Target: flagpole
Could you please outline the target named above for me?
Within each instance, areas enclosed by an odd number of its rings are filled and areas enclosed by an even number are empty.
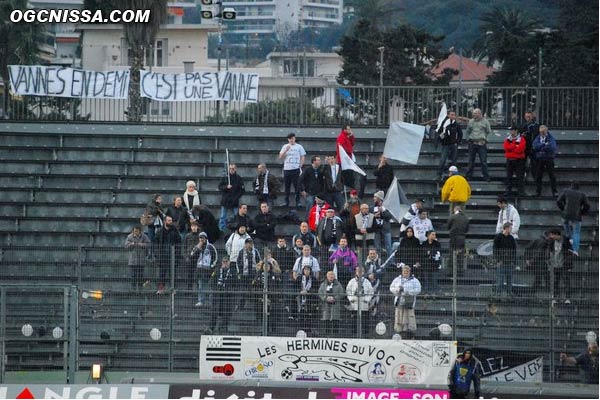
[[[228,184],[229,186],[231,185],[229,172],[228,171],[230,163],[229,159],[229,155],[228,148],[226,148],[226,166],[225,171],[226,169],[226,175],[228,180]]]

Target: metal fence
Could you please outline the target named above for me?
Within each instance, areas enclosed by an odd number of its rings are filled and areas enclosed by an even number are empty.
[[[532,250],[493,255],[486,249],[476,252],[413,249],[400,247],[383,269],[371,268],[365,253],[331,262],[332,253],[326,248],[316,248],[313,253],[312,272],[311,279],[302,279],[302,260],[293,274],[297,253],[281,253],[276,267],[270,258],[266,267],[250,265],[229,265],[229,275],[218,261],[213,270],[197,270],[196,262],[174,247],[162,255],[158,249],[136,253],[126,249],[66,248],[54,255],[51,248],[2,248],[0,276],[2,372],[45,369],[64,370],[68,378],[75,369],[86,370],[96,361],[113,370],[195,371],[198,366],[198,347],[201,334],[296,336],[300,330],[312,337],[387,338],[399,333],[403,338],[458,340],[459,345],[485,349],[495,354],[543,357],[544,381],[578,381],[577,368],[562,364],[559,353],[564,352],[572,356],[586,348],[586,332],[598,330],[598,258],[574,257],[572,267],[556,269],[549,267],[549,253]],[[400,274],[399,262],[412,265],[421,287],[414,304],[415,325],[405,313],[413,298],[410,291],[397,296],[390,291],[391,284]],[[365,280],[360,286],[355,276],[354,264],[365,265]],[[327,271],[335,271],[341,286],[336,288],[325,279]],[[218,248],[219,261],[226,252]],[[448,333],[444,324],[453,328]]]
[[[507,126],[514,120],[521,121],[525,111],[532,110],[538,114],[538,121],[554,128],[598,128],[598,87],[463,87],[423,86],[397,87],[358,86],[351,87],[334,85],[325,87],[303,86],[261,86],[257,103],[223,102],[218,107],[217,102],[161,102],[144,99],[142,123],[162,123],[252,125],[338,126],[346,122],[354,125],[387,127],[391,121],[403,121],[420,124],[436,119],[443,101],[463,117],[470,117],[473,108],[481,108],[493,126]],[[128,100],[78,99],[47,97],[22,97],[10,96],[7,92],[0,106],[0,118],[17,121],[40,121],[123,122],[127,121]]]

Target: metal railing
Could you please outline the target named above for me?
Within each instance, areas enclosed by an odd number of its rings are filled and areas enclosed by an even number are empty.
[[[549,255],[543,251],[531,250],[495,256],[484,250],[477,253],[440,249],[440,253],[419,249],[400,248],[380,272],[365,263],[366,254],[359,254],[355,263],[351,258],[334,264],[329,261],[331,254],[327,248],[316,248],[313,253],[322,273],[308,285],[292,273],[297,254],[281,256],[274,273],[263,273],[252,266],[244,276],[243,266],[226,281],[220,281],[219,264],[209,271],[197,271],[196,262],[175,246],[162,253],[156,248],[136,254],[128,249],[64,248],[57,256],[48,248],[37,249],[2,248],[0,276],[0,341],[3,361],[1,371],[48,369],[64,370],[70,378],[74,368],[85,369],[96,361],[113,370],[195,371],[198,365],[198,343],[201,334],[295,336],[302,330],[309,336],[360,338],[390,338],[398,332],[403,338],[458,340],[460,346],[471,346],[497,354],[543,357],[544,381],[577,380],[577,368],[562,366],[559,355],[563,352],[573,355],[585,348],[585,333],[598,327],[598,258],[574,257],[572,266],[562,270],[551,268]],[[399,262],[411,265],[422,287],[414,305],[416,326],[400,321],[402,304],[390,290],[391,283],[399,274]],[[354,263],[367,266],[366,277],[372,292],[349,284],[353,279]],[[341,289],[335,292],[324,280],[325,271],[337,271]],[[224,248],[217,248],[219,259],[225,254]],[[158,283],[164,283],[165,291],[158,293]],[[450,333],[444,331],[443,323],[453,328]],[[65,333],[61,336],[53,335],[56,328]]]
[[[443,101],[460,116],[470,117],[473,108],[481,108],[493,126],[508,126],[513,120],[521,121],[525,111],[532,110],[538,112],[538,121],[553,128],[598,128],[598,87],[462,87],[420,86],[398,87],[358,86],[262,86],[259,90],[259,99],[257,103],[224,102],[219,108],[216,102],[161,102],[144,99],[142,123],[171,123],[194,124],[334,126],[347,122],[354,125],[387,127],[391,121],[403,121],[420,124],[436,119]],[[13,97],[6,93],[0,105],[0,118],[17,121],[127,122],[128,100],[80,99],[45,97]]]

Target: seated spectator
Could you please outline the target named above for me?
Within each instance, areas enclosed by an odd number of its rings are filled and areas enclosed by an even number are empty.
[[[311,247],[307,245],[304,245],[302,251],[302,256],[298,257],[294,265],[292,276],[294,281],[297,281],[298,277],[302,274],[302,269],[306,266],[310,267],[312,273],[315,279],[318,280],[320,275],[320,268],[319,263],[317,259],[311,255]]]
[[[191,211],[191,219],[196,221],[200,228],[200,230],[205,232],[208,236],[208,240],[212,243],[216,242],[219,238],[221,233],[218,227],[218,223],[213,215],[207,207],[203,205],[199,205],[193,207]]]
[[[421,253],[422,257],[420,272],[420,280],[423,286],[423,290],[428,292],[435,293],[438,289],[438,279],[441,257],[441,246],[437,239],[437,234],[434,230],[426,232],[427,240],[421,244],[422,249]]]
[[[312,232],[316,232],[319,223],[321,219],[325,218],[326,209],[330,208],[330,206],[324,199],[324,195],[320,194],[315,197],[315,205],[311,208],[309,212],[308,225],[311,231]]]
[[[421,209],[419,213],[417,218],[413,218],[410,222],[408,226],[413,228],[414,232],[414,236],[422,243],[427,239],[426,232],[434,230],[431,220],[428,217],[428,210]]]
[[[176,196],[173,200],[173,204],[167,208],[166,215],[171,216],[174,222],[175,227],[180,234],[183,240],[185,236],[189,220],[188,211],[182,204],[182,197]]]
[[[244,240],[244,247],[238,252],[236,267],[237,268],[236,273],[238,286],[237,290],[239,294],[239,301],[237,309],[243,309],[249,304],[246,294],[251,290],[252,284],[252,280],[258,264],[261,260],[261,256],[258,250],[254,246],[253,240],[250,237]]]
[[[296,298],[297,302],[296,314],[296,318],[298,322],[298,329],[304,330],[307,334],[313,331],[315,313],[318,303],[318,298],[316,295],[318,292],[318,281],[314,276],[314,272],[309,265],[303,266],[301,274],[296,281],[296,293],[299,293]]]
[[[187,209],[190,210],[195,206],[202,204],[197,190],[196,183],[191,180],[186,183],[186,190],[183,195],[182,201]]]
[[[254,223],[248,214],[248,207],[246,203],[241,203],[237,212],[228,220],[227,224],[227,228],[232,232],[236,231],[240,225],[244,225],[246,228],[246,230],[249,234],[254,232]]]
[[[149,215],[152,219],[152,223],[148,227],[147,234],[151,242],[154,242],[155,236],[157,232],[161,229],[164,224],[164,220],[165,214],[162,205],[162,196],[159,194],[154,194],[151,200],[146,207],[145,213]]]
[[[382,276],[384,272],[384,268],[382,265],[382,261],[378,254],[377,250],[374,248],[370,248],[366,259],[364,263],[365,265],[365,274],[368,276],[372,274],[376,275],[378,279]]]
[[[339,334],[339,323],[341,319],[342,307],[342,303],[344,296],[344,290],[342,286],[336,278],[333,271],[327,271],[326,278],[322,283],[319,289],[319,295],[321,302],[322,320],[325,327],[324,337],[337,337]]]
[[[146,262],[146,257],[151,244],[149,237],[143,234],[141,226],[134,226],[131,233],[127,237],[125,243],[125,248],[129,250],[128,259],[128,264],[131,276],[131,285],[134,290],[138,290],[143,287],[145,277],[144,274],[144,270]]]
[[[342,285],[345,285],[350,279],[358,264],[357,256],[348,246],[347,240],[344,238],[340,238],[339,245],[337,248],[329,258],[329,262],[333,265],[333,270],[336,277]]]
[[[320,245],[333,251],[342,237],[343,232],[342,222],[340,218],[335,216],[335,211],[332,207],[326,210],[325,217],[319,223],[317,230],[317,238]]]
[[[494,239],[493,249],[493,253],[496,263],[496,290],[497,294],[501,294],[503,291],[504,282],[506,279],[506,293],[510,296],[512,296],[512,276],[513,270],[516,266],[516,254],[517,248],[515,239],[511,234],[512,225],[510,222],[506,222],[503,226],[502,233],[497,234]]]
[[[356,313],[361,312],[361,337],[366,338],[368,337],[370,324],[369,311],[370,302],[373,294],[373,289],[371,283],[364,275],[364,268],[356,266],[354,278],[349,281],[346,287],[346,292],[348,300],[350,304],[349,310],[353,312],[352,316],[357,317]]]
[[[227,217],[230,210],[234,216],[238,213],[239,202],[245,191],[245,187],[242,178],[237,173],[237,169],[235,164],[230,164],[229,167],[228,176],[223,177],[219,184],[218,188],[222,195],[220,204],[221,206],[221,210],[219,223],[219,227],[223,233],[226,231],[227,223]],[[229,228],[230,232],[236,229]],[[237,221],[234,225],[237,226]]]
[[[192,291],[193,287],[196,273],[196,267],[198,259],[199,253],[193,254],[193,250],[197,245],[199,241],[199,227],[196,221],[193,221],[190,225],[191,232],[187,233],[184,239],[183,246],[183,257],[185,265],[186,273],[185,273],[187,284],[187,289]]]
[[[294,245],[298,239],[301,239],[303,243],[311,247],[312,249],[317,247],[317,238],[314,234],[309,231],[309,224],[306,222],[302,222],[299,227],[300,231],[293,236],[292,240]]]
[[[587,351],[582,353],[575,357],[569,356],[565,353],[560,353],[560,361],[566,365],[572,366],[576,366],[584,373],[583,383],[597,385],[599,381],[598,345],[594,342],[588,344]]]
[[[258,199],[258,203],[265,202],[271,207],[276,199],[279,191],[280,185],[279,181],[275,175],[271,174],[267,168],[265,163],[260,163],[257,167],[257,176],[254,182],[254,191]]]
[[[363,249],[374,245],[374,231],[377,229],[374,225],[374,220],[375,218],[373,213],[369,212],[369,206],[366,204],[361,204],[359,213],[355,217],[355,227],[356,231],[355,236],[355,242],[359,255],[362,253]]]
[[[197,259],[196,267],[197,271],[198,297],[197,303],[194,305],[197,307],[201,307],[208,304],[208,297],[206,293],[209,289],[210,279],[211,275],[218,263],[218,256],[216,248],[208,240],[208,235],[204,232],[200,232],[198,235],[198,244],[192,249],[191,257]]]
[[[268,247],[273,244],[275,236],[275,229],[277,222],[271,211],[269,205],[265,202],[260,203],[260,212],[254,217],[255,241],[255,245],[258,249],[262,250],[263,247]]]
[[[402,336],[403,339],[408,339],[413,337],[417,329],[416,318],[415,313],[416,297],[421,291],[421,285],[418,279],[412,275],[410,266],[403,265],[401,275],[394,279],[390,286],[390,292],[395,295],[394,303],[395,309],[395,318],[394,331]]]
[[[412,227],[407,227],[404,233],[405,236],[401,240],[398,249],[395,256],[395,261],[397,265],[402,263],[407,265],[413,268],[418,264],[421,252],[420,243],[419,239],[414,236],[414,231]]]
[[[246,225],[239,225],[236,230],[228,239],[225,245],[226,251],[230,258],[234,262],[231,262],[233,269],[237,271],[237,257],[240,251],[244,247],[246,239],[251,239],[250,235],[246,231]]]

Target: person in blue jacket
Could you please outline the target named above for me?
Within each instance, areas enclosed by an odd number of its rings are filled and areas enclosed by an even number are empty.
[[[554,161],[556,154],[557,146],[555,138],[548,132],[548,127],[542,124],[539,128],[539,133],[535,138],[532,145],[532,152],[535,159],[536,171],[536,184],[537,188],[536,192],[536,196],[540,196],[542,191],[542,178],[545,171],[549,177],[553,196],[557,197],[557,187],[556,178],[554,172]]]
[[[450,392],[450,397],[455,399],[464,398],[470,393],[471,383],[473,383],[475,394],[474,398],[480,398],[480,378],[479,371],[476,360],[473,358],[471,349],[465,349],[464,352],[457,357],[455,363],[450,372],[448,378],[448,385]]]

